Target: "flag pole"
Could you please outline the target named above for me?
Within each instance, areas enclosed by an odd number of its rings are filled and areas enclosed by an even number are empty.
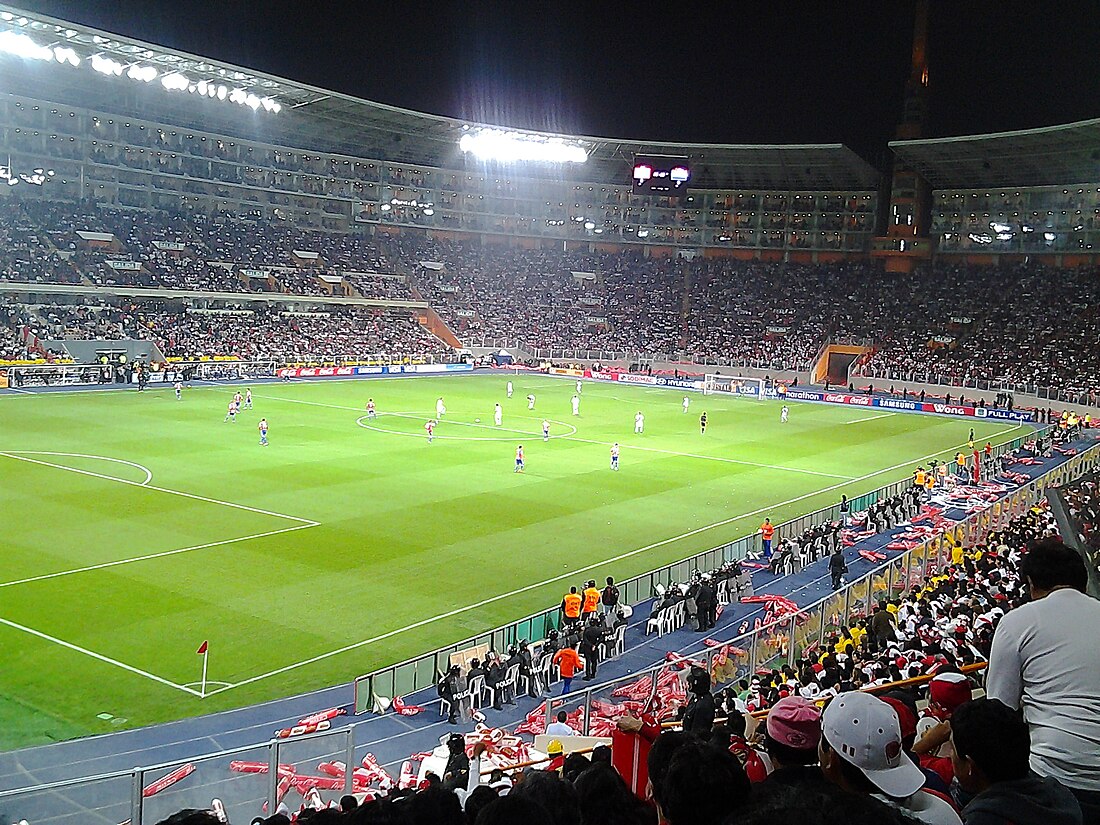
[[[200,692],[200,698],[205,698],[207,682],[208,664],[208,641],[204,641],[199,650],[203,658],[202,667],[202,676]]]

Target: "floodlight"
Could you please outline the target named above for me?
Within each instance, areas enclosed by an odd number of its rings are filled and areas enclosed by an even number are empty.
[[[150,82],[157,77],[157,70],[151,66],[146,66],[139,64],[132,64],[127,70],[126,74],[128,78],[144,82]]]
[[[227,96],[228,92],[227,86],[222,85],[217,86],[217,96],[219,100],[225,100]]]
[[[1056,240],[1056,234],[1048,232],[1044,234],[1044,239],[1049,242]]]
[[[27,59],[44,60],[54,60],[54,53],[48,48],[38,44],[25,34],[8,31],[0,32],[0,51],[6,52],[13,55]]]
[[[190,84],[188,78],[178,72],[174,72],[163,76],[161,79],[162,86],[167,90],[186,90]]]
[[[482,128],[462,135],[458,145],[463,152],[470,153],[482,160],[505,162],[584,163],[587,159],[587,152],[579,145],[566,143],[564,139]]]
[[[593,230],[595,227],[595,223],[591,221],[586,221],[584,224],[584,228],[587,230]]]
[[[68,64],[72,66],[79,66],[80,62],[80,58],[73,49],[66,47],[56,46],[53,50],[54,59],[61,64]]]
[[[123,71],[123,67],[121,63],[103,55],[97,54],[92,56],[91,61],[91,65],[94,70],[102,74],[110,76],[120,76]]]

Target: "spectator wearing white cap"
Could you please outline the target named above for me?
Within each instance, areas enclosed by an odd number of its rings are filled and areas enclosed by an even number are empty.
[[[819,744],[819,758],[822,771],[827,779],[850,792],[870,795],[929,825],[960,825],[961,819],[950,802],[925,788],[925,775],[904,753],[898,716],[891,706],[868,693],[848,692],[836,697],[822,713],[822,734]]]

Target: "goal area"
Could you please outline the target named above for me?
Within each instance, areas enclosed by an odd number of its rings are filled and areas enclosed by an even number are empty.
[[[761,400],[765,397],[765,381],[761,378],[719,374],[707,374],[703,381],[703,395],[722,394],[736,395]]]

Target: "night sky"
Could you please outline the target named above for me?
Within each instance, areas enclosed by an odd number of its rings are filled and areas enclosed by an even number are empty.
[[[897,124],[909,63],[915,3],[904,0],[816,4],[735,2],[687,3],[577,3],[518,0],[508,3],[324,2],[264,2],[260,0],[22,0],[26,8],[387,104],[461,118],[578,134],[708,143],[845,143],[877,163]],[[1100,3],[1068,1],[1054,4],[933,0],[929,43],[931,91],[929,137],[1051,125],[1100,116]]]

